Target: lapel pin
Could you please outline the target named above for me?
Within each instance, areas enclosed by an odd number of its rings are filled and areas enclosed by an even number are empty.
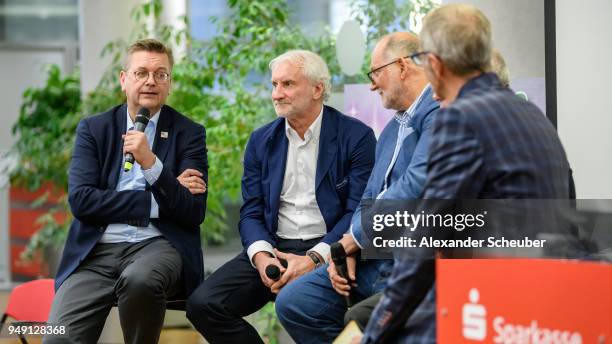
[[[161,138],[165,139],[168,138],[168,132],[164,131],[163,130],[160,134]]]

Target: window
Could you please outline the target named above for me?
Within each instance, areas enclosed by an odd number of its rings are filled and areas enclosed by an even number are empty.
[[[53,42],[76,42],[78,39],[78,7],[77,0],[0,0],[0,41],[3,42],[27,44],[30,43]]]

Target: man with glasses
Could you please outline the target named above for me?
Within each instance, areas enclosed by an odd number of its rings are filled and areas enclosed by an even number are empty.
[[[375,164],[362,198],[369,199],[406,200],[420,197],[425,180],[428,149],[431,133],[431,126],[439,107],[428,84],[424,71],[413,63],[412,57],[418,48],[418,40],[414,34],[399,32],[382,37],[372,53],[371,70],[367,75],[371,82],[371,90],[379,93],[384,107],[396,110],[396,114],[382,132],[377,144]],[[348,276],[356,283],[349,283],[337,274],[333,261],[304,276],[282,289],[276,300],[276,308],[280,321],[295,341],[299,343],[331,343],[343,329],[345,313],[347,309],[344,297],[349,295],[358,300],[367,299],[384,289],[393,264],[393,260],[358,260],[360,249],[367,244],[362,236],[360,206],[353,216],[347,232],[339,241],[347,253]],[[374,295],[374,299],[369,299],[353,307],[349,318],[357,318],[364,327],[376,300]],[[434,321],[433,303],[423,304],[426,316],[420,321]]]
[[[426,16],[419,36],[422,50],[414,59],[422,66],[437,96],[447,105],[439,113],[433,125],[426,180],[423,195],[424,199],[460,200],[465,199],[564,199],[569,197],[569,165],[557,133],[547,118],[535,105],[516,96],[513,91],[502,85],[495,73],[489,72],[492,43],[490,23],[481,11],[471,5],[451,4],[437,8]],[[422,302],[430,297],[435,278],[434,251],[404,249],[397,252],[390,282],[367,325],[362,343],[436,343],[435,336],[425,340],[405,325],[421,315],[418,311]],[[456,231],[436,231],[436,240],[452,239]]]
[[[123,69],[119,75],[121,86],[127,98],[126,104],[116,106],[104,113],[83,119],[79,124],[69,174],[69,201],[74,218],[64,250],[56,280],[57,289],[48,323],[67,327],[64,336],[45,336],[43,343],[97,343],[110,309],[117,303],[125,343],[157,343],[165,316],[165,300],[176,297],[185,298],[203,279],[203,267],[199,228],[204,219],[206,202],[205,185],[208,169],[204,128],[163,103],[169,94],[173,61],[171,50],[158,40],[146,39],[135,42],[129,47]],[[132,169],[124,169],[127,152],[134,157]],[[135,122],[146,123],[144,132],[134,130]],[[176,173],[186,171],[177,178]]]

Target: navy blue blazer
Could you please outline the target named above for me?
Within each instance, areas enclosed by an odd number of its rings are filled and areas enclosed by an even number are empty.
[[[570,195],[570,169],[564,150],[557,133],[548,119],[535,105],[516,96],[513,91],[501,85],[496,75],[492,73],[486,73],[469,80],[460,90],[456,100],[447,108],[441,109],[434,122],[426,182],[422,198],[431,199],[567,199]],[[401,340],[395,337],[418,306],[423,301],[434,302],[435,293],[432,288],[435,277],[435,262],[431,260],[400,259],[396,258],[394,268],[383,297],[373,313],[364,335],[364,343],[380,343],[394,341],[415,343],[435,341],[435,331],[421,330],[408,334],[409,338]],[[452,235],[451,231],[445,231],[443,235]]]
[[[316,170],[315,185],[316,199],[327,228],[327,233],[321,241],[330,244],[339,240],[348,228],[354,211],[359,203],[374,163],[376,140],[372,129],[356,119],[349,117],[330,107],[324,105],[319,144],[319,152]],[[257,240],[264,240],[276,247],[279,204],[287,157],[288,143],[285,130],[285,118],[279,118],[253,132],[247,144],[244,160],[244,172],[242,180],[242,190],[243,204],[240,211],[239,229],[243,245],[245,249]]]
[[[435,199],[463,199],[474,198],[493,199],[516,198],[548,198],[567,199],[569,195],[570,168],[563,146],[555,129],[543,113],[532,103],[517,97],[511,89],[502,86],[494,73],[487,73],[470,80],[460,91],[455,102],[446,109],[442,110],[434,123],[432,140],[424,198]]]
[[[203,280],[203,258],[200,241],[200,224],[204,221],[206,205],[206,194],[193,195],[184,187],[180,185],[176,177],[188,167],[202,172],[207,181],[208,169],[204,127],[192,121],[167,105],[162,107],[156,131],[153,151],[163,164],[163,169],[159,178],[153,185],[147,185],[146,190],[134,190],[116,191],[121,169],[123,141],[121,137],[126,131],[127,104],[113,107],[107,112],[82,119],[77,128],[77,135],[69,173],[69,185],[68,189],[69,203],[74,217],[63,253],[56,279],[56,289],[79,266],[102,236],[109,223],[124,223],[136,226],[146,226],[151,222],[178,251],[183,261],[183,274],[187,295]],[[159,219],[149,219],[152,195],[159,205]],[[162,137],[161,132],[167,133],[167,137]]]
[[[388,189],[380,198],[390,200],[405,200],[418,199],[421,195],[425,182],[429,147],[432,136],[432,124],[439,110],[439,103],[433,99],[433,90],[428,85],[420,101],[416,106],[413,116],[408,124],[414,131],[401,142],[401,149],[390,173]],[[399,127],[398,121],[392,118],[379,136],[376,148],[376,161],[363,195],[362,199],[375,201],[383,189],[386,173],[393,157],[397,139]],[[362,247],[367,244],[362,239],[361,204],[355,212],[352,221],[352,230],[353,236]]]

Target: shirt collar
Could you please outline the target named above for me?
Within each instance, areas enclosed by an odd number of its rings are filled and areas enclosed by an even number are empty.
[[[322,117],[324,107],[322,106],[318,116],[309,127],[304,135],[304,141],[308,141],[312,138],[318,139],[320,136]],[[285,128],[287,139],[291,139],[292,135],[299,137],[294,129],[290,126],[288,121],[285,118]]]
[[[161,111],[161,107],[154,115],[149,118],[149,123],[152,123],[153,127],[156,127]],[[129,109],[128,110],[126,106],[126,130],[134,127],[134,124],[130,116]]]
[[[487,73],[482,73],[474,77],[466,82],[461,88],[458,93],[457,98],[460,98],[474,90],[484,89],[497,88],[502,87],[496,74],[491,72]]]
[[[424,95],[430,89],[430,84],[427,84],[423,89],[420,94],[410,106],[407,110],[403,111],[398,111],[394,116],[396,121],[401,125],[408,125],[410,121],[414,116],[417,108],[420,103],[423,99]]]

